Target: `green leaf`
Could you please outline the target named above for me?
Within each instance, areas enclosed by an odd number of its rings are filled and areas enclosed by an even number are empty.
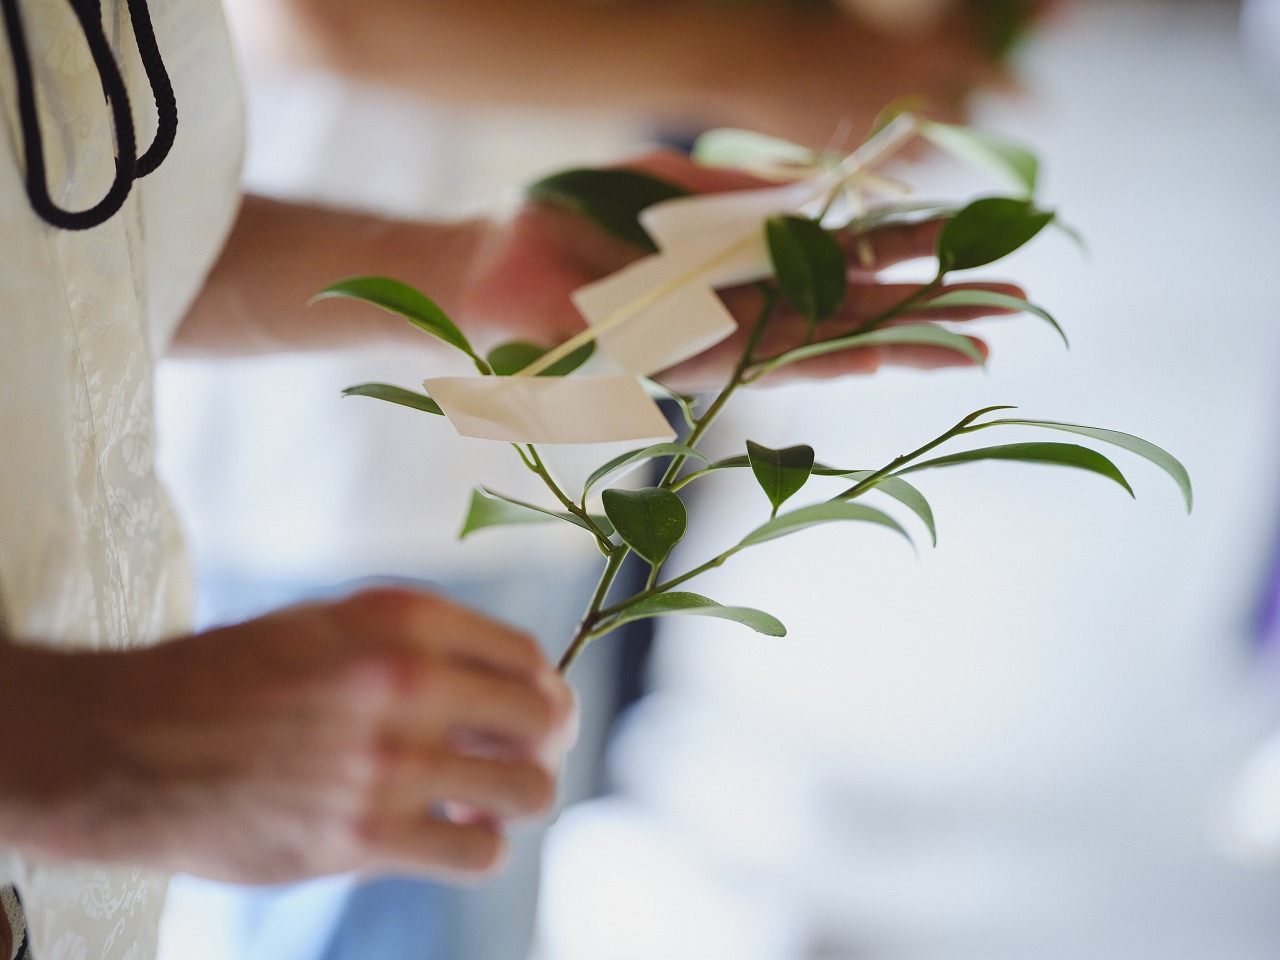
[[[1007,56],[1027,32],[1039,5],[1039,0],[969,0],[969,5],[975,16],[979,36],[989,51],[1001,58]]]
[[[488,355],[486,359],[494,374],[501,376],[508,376],[516,374],[548,352],[548,348],[524,340],[513,340],[495,347]],[[565,376],[578,368],[593,354],[595,347],[594,342],[589,342],[536,375],[541,376]]]
[[[590,527],[580,518],[570,513],[554,511],[510,497],[485,488],[477,488],[472,491],[468,512],[458,536],[461,539],[478,530],[492,526],[536,523],[557,520],[566,521],[591,532]],[[612,526],[606,517],[593,516],[592,520],[608,535],[613,534]]]
[[[911,225],[954,215],[960,209],[954,205],[931,202],[910,201],[877,205],[851,220],[844,232],[859,235],[880,227],[894,225]]]
[[[766,238],[779,289],[812,327],[832,315],[843,302],[847,286],[847,263],[840,245],[831,234],[812,219],[789,215],[770,217],[765,223]]]
[[[967,337],[934,324],[924,323],[910,323],[805,345],[758,366],[752,374],[753,378],[798,361],[839,351],[880,345],[913,344],[934,346],[959,352],[979,365],[985,363],[985,358],[974,342]]]
[[[696,449],[676,443],[664,442],[624,453],[614,458],[593,472],[586,481],[583,488],[584,497],[596,483],[613,472],[631,464],[660,457],[682,456],[696,459],[704,463],[709,463],[708,458]]]
[[[839,501],[830,501],[800,508],[780,515],[752,531],[737,545],[738,549],[775,539],[818,524],[839,521],[857,521],[875,523],[892,529],[910,541],[910,537],[897,521],[883,512],[864,505]]]
[[[1088,246],[1082,234],[1078,229],[1063,221],[1061,218],[1055,217],[1052,226],[1071,240],[1078,248],[1082,255],[1088,258],[1089,252]]]
[[[665,386],[657,381],[646,378],[640,378],[642,385],[648,394],[656,400],[673,402],[678,408],[686,425],[692,430],[696,425],[692,408],[695,398],[678,393]]]
[[[342,391],[342,396],[362,396],[375,398],[434,414],[444,416],[443,411],[437,403],[427,395],[392,385],[380,383],[367,383],[348,387]]]
[[[694,143],[691,155],[693,160],[703,165],[740,168],[780,167],[792,166],[805,167],[813,165],[819,156],[814,150],[785,140],[748,130],[732,128],[719,128],[702,133]]]
[[[461,351],[473,359],[479,359],[465,336],[434,301],[414,288],[398,280],[376,276],[360,276],[342,280],[327,287],[314,296],[311,301],[339,297],[367,302],[406,319],[413,325]]]
[[[921,111],[929,108],[928,97],[921,94],[909,94],[894,99],[884,106],[873,120],[870,130],[865,139],[870,140],[886,128],[894,121],[904,114],[915,114],[912,118],[918,124],[920,119],[918,115]]]
[[[535,182],[525,190],[530,200],[552,204],[572,211],[587,218],[606,232],[645,251],[656,252],[657,248],[638,220],[641,210],[659,202],[688,195],[688,191],[672,183],[632,170],[616,168],[604,169],[579,168],[564,171]]]
[[[921,120],[918,131],[938,147],[965,161],[1009,180],[1029,197],[1035,193],[1040,165],[1035,155],[1020,145],[996,136],[966,127]]]
[[[973,429],[1002,425],[1011,425],[1043,428],[1064,431],[1084,436],[1121,447],[1146,459],[1159,467],[1173,479],[1183,496],[1189,514],[1192,510],[1193,502],[1192,484],[1188,472],[1182,463],[1162,448],[1137,436],[1108,429],[1047,420],[1003,419],[973,425]]]
[[[786,628],[780,621],[765,612],[752,608],[722,605],[703,596],[687,592],[668,592],[644,599],[621,611],[606,624],[611,628],[635,620],[663,615],[684,614],[708,616],[740,623],[764,635],[778,637],[786,636]]]
[[[751,468],[758,482],[768,498],[775,513],[784,502],[803,487],[811,475],[814,465],[814,451],[811,446],[800,445],[779,449],[768,448],[748,440],[746,444]]]
[[[685,507],[677,495],[665,489],[652,487],[635,490],[606,489],[601,496],[606,513],[622,540],[636,553],[655,566],[661,564],[685,533],[687,522]]]
[[[897,472],[904,474],[930,468],[954,465],[984,460],[1007,460],[1065,466],[1093,472],[1112,480],[1121,486],[1133,496],[1133,490],[1114,463],[1094,450],[1073,444],[1042,442],[1031,442],[981,448],[948,455],[913,464]]]
[[[1028,200],[1005,197],[986,197],[971,202],[949,221],[939,235],[936,249],[941,271],[970,269],[988,264],[1009,255],[1029,241],[1054,219],[1054,212],[1041,210]]]
[[[1054,317],[1041,307],[1021,298],[999,293],[994,291],[963,289],[949,291],[920,304],[913,309],[927,309],[953,307],[993,307],[1030,313],[1046,321],[1059,335],[1068,347],[1069,342],[1065,333]]]
[[[934,516],[930,504],[917,488],[899,477],[890,475],[880,479],[870,489],[877,490],[898,501],[911,510],[925,525],[929,532],[933,546],[937,546],[937,534]],[[860,482],[872,475],[873,471],[862,470],[841,472],[838,475]]]

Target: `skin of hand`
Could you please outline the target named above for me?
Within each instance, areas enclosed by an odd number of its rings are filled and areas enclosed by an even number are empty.
[[[572,739],[575,710],[571,692],[528,636],[429,594],[383,588],[338,601],[287,608],[263,618],[143,650],[113,653],[64,653],[0,642],[0,728],[24,734],[0,740],[0,845],[49,856],[132,863],[234,882],[274,883],[351,870],[423,874],[457,880],[491,873],[504,857],[503,822],[545,812],[553,802],[557,771]],[[449,819],[450,808],[469,811]]]
[[[583,321],[570,300],[571,292],[626,265],[643,254],[573,213],[541,203],[523,202],[510,217],[442,223],[393,222],[365,215],[248,198],[224,252],[199,298],[179,329],[173,352],[182,355],[219,355],[353,347],[382,341],[431,350],[437,344],[402,320],[365,305],[330,299],[307,307],[308,298],[337,278],[367,273],[392,276],[416,286],[438,303],[482,351],[505,339],[520,338],[551,346],[582,330]],[[875,272],[895,263],[932,255],[940,222],[842,236],[850,261],[850,289],[843,310],[823,324],[821,338],[846,335],[912,291],[908,285],[880,283]],[[923,346],[888,346],[827,355],[785,369],[785,376],[827,377],[875,371],[882,363],[928,368],[969,364],[959,353]],[[654,152],[626,165],[701,193],[760,188],[768,183],[739,171],[704,167],[674,152]],[[739,355],[741,340],[735,336],[660,377],[678,390],[720,386]],[[783,308],[771,326],[763,348],[774,353],[803,342],[806,327],[799,316]],[[752,324],[759,310],[759,294],[749,286],[720,291],[741,325]],[[965,308],[906,315],[899,320],[967,320],[1009,311]],[[1022,290],[1006,283],[953,284],[943,289],[981,288],[1021,297]],[[424,376],[430,373],[431,356],[424,356]]]
[[[744,126],[819,148],[833,146],[833,137],[863,135],[884,105],[903,96],[921,97],[926,110],[940,119],[961,119],[967,96],[978,87],[1008,85],[1008,77],[977,37],[974,19],[965,7],[909,30],[885,31],[848,12],[815,4],[768,2],[732,4],[678,0],[602,4],[578,0],[376,0],[356,5],[341,0],[234,0],[229,7],[250,54],[259,60],[334,71],[446,104],[594,108],[634,113],[659,126],[698,129],[719,125]]]
[[[582,321],[568,298],[573,289],[616,270],[637,257],[637,250],[599,231],[574,213],[547,205],[526,203],[505,226],[492,232],[477,254],[477,269],[468,277],[460,312],[479,327],[504,327],[511,336],[525,336],[549,344],[564,340],[581,329]],[[842,310],[822,324],[819,340],[848,335],[919,288],[915,285],[880,283],[875,274],[890,265],[932,255],[942,220],[906,227],[888,227],[864,234],[844,233],[840,238],[850,261],[850,284]],[[740,355],[747,332],[760,308],[760,295],[752,286],[722,289],[719,294],[739,322],[739,334],[658,376],[675,389],[694,390],[717,386]],[[891,345],[832,354],[790,366],[780,376],[814,378],[873,372],[882,364],[928,368],[967,365],[969,361],[952,351],[927,346]],[[699,193],[758,188],[769,184],[749,174],[701,166],[674,152],[656,152],[627,165]],[[772,355],[802,344],[808,327],[801,316],[784,304],[774,317],[760,346],[760,355]],[[903,314],[895,323],[928,320],[966,320],[1008,312],[986,308],[957,308]],[[950,283],[941,290],[982,289],[1020,297],[1025,295],[1019,287],[998,283]]]

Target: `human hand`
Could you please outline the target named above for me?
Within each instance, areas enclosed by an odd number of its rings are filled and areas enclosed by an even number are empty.
[[[553,801],[556,773],[571,738],[572,695],[529,637],[437,597],[399,590],[375,590],[342,601],[289,608],[260,619],[145,650],[110,654],[66,654],[2,645],[4,677],[0,728],[25,732],[0,744],[6,777],[0,788],[0,840],[39,854],[142,864],[234,882],[273,883],[350,870],[419,873],[455,879],[493,871],[504,855],[503,821],[544,812]],[[450,821],[441,813],[450,804],[476,812]]]
[[[561,342],[581,330],[583,322],[569,299],[573,290],[620,269],[642,253],[568,210],[542,203],[525,203],[509,221],[492,225],[463,288],[459,317],[466,326],[550,345]],[[850,283],[842,309],[822,324],[822,338],[834,338],[856,331],[917,289],[918,285],[882,283],[876,273],[893,264],[932,255],[941,220],[906,227],[894,226],[841,237],[849,259]],[[739,333],[658,377],[675,389],[690,390],[719,385],[741,354],[745,332],[760,310],[760,295],[752,285],[720,290],[720,296],[740,323]],[[887,345],[829,354],[786,367],[785,376],[825,377],[873,372],[882,364],[930,368],[970,363],[955,351],[924,345]],[[700,194],[758,188],[768,183],[743,172],[701,166],[678,154],[658,151],[627,165]],[[758,351],[761,356],[775,354],[803,343],[808,327],[799,315],[786,306],[779,308]],[[902,314],[892,322],[965,320],[1009,312],[992,308],[952,308]],[[939,291],[976,288],[1021,297],[1021,289],[1002,283],[968,283],[943,286]]]

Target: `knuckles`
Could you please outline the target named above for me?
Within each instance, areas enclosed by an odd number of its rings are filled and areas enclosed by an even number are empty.
[[[424,624],[440,614],[447,601],[435,595],[398,587],[369,588],[340,601],[339,607],[358,631],[362,626],[376,628],[368,632],[387,633],[398,636],[419,631]]]

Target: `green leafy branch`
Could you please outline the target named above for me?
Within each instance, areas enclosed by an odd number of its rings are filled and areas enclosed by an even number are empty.
[[[911,541],[908,530],[886,511],[859,501],[877,493],[911,511],[937,545],[936,521],[929,502],[907,475],[982,461],[1006,461],[1067,467],[1105,477],[1133,495],[1132,487],[1113,461],[1089,446],[1061,441],[1016,442],[965,449],[939,449],[970,435],[997,428],[1027,428],[1075,435],[1127,451],[1155,465],[1173,479],[1190,511],[1193,491],[1186,470],[1172,455],[1146,440],[1119,431],[1058,421],[1015,418],[1001,405],[976,411],[935,437],[876,469],[832,467],[818,460],[812,447],[802,444],[775,449],[747,440],[742,454],[712,462],[698,447],[738,389],[787,367],[827,355],[885,345],[920,345],[952,351],[979,365],[985,358],[973,340],[921,314],[970,308],[1025,313],[1044,321],[1066,341],[1062,328],[1044,308],[1019,297],[980,289],[947,289],[951,274],[988,265],[1022,248],[1058,218],[1034,202],[1037,159],[1019,145],[957,127],[914,120],[916,132],[965,159],[1003,174],[1020,192],[979,198],[959,207],[911,202],[860,208],[848,222],[832,227],[828,222],[839,191],[853,191],[852,203],[863,199],[853,177],[839,179],[816,213],[774,216],[762,223],[773,279],[756,283],[760,306],[728,379],[704,404],[654,384],[652,389],[677,403],[687,429],[681,441],[648,445],[619,455],[592,472],[579,490],[563,490],[534,444],[513,444],[524,465],[539,478],[558,506],[548,508],[484,488],[474,491],[460,536],[491,527],[556,521],[568,523],[591,536],[604,558],[603,571],[559,666],[566,670],[587,644],[634,620],[667,615],[702,615],[737,622],[765,635],[783,636],[786,629],[774,616],[753,608],[723,604],[679,588],[746,549],[820,525],[848,521],[885,528]],[[945,216],[934,250],[935,275],[850,334],[827,335],[827,323],[841,312],[849,291],[846,246],[857,246],[871,229]],[[638,217],[648,205],[682,195],[681,188],[630,170],[572,170],[530,186],[529,198],[578,212],[602,230],[645,250],[655,250]],[[748,469],[768,502],[768,516],[719,553],[670,575],[666,569],[674,550],[687,534],[689,521],[681,490],[736,469]],[[538,365],[547,348],[517,340],[479,356],[453,322],[428,297],[392,279],[358,276],[332,285],[318,296],[357,299],[390,311],[471,359],[481,376],[510,376]],[[756,151],[801,168],[832,169],[832,162],[791,145],[739,132],[714,136],[707,151],[719,158]],[[445,411],[426,394],[387,384],[368,383],[344,390],[436,415]],[[761,353],[766,333],[785,311],[805,321],[803,341],[778,352]],[[643,587],[629,596],[614,596],[622,563],[632,554],[649,567]],[[658,482],[635,490],[611,485],[637,466],[666,461]],[[812,504],[782,509],[813,482],[839,482],[842,489]],[[587,360],[590,343],[539,372],[539,376],[567,376]]]

